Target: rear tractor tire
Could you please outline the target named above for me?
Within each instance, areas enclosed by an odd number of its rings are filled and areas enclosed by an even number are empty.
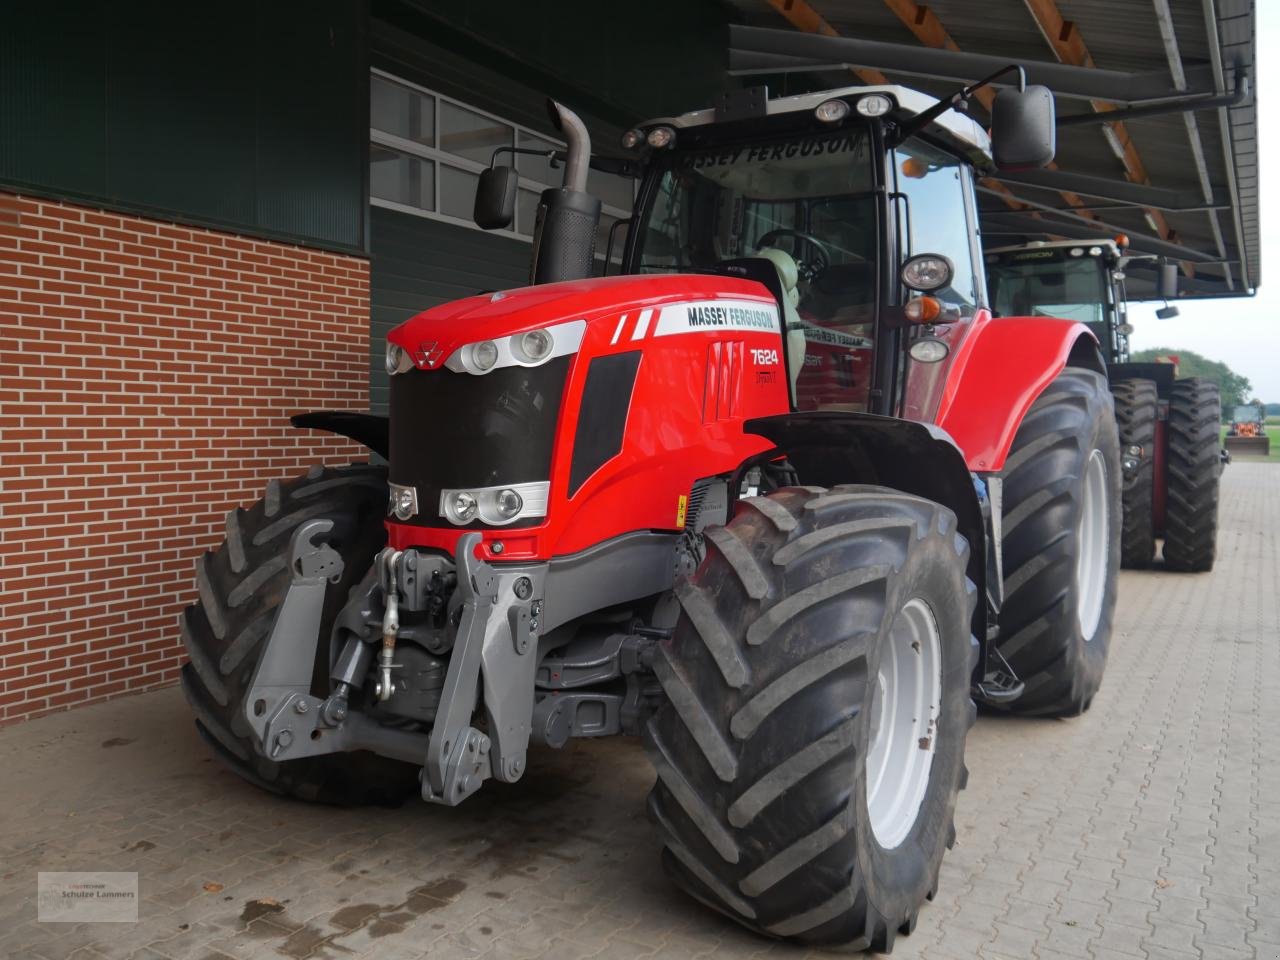
[[[1211,570],[1215,560],[1220,476],[1220,439],[1221,404],[1218,384],[1202,378],[1189,378],[1175,381],[1170,391],[1167,430],[1166,502],[1163,558],[1167,569],[1182,572],[1201,572]]]
[[[395,804],[419,789],[416,768],[367,753],[337,753],[277,763],[257,753],[240,706],[290,581],[291,537],[300,524],[317,519],[332,520],[334,527],[323,539],[342,556],[344,567],[340,582],[327,588],[312,691],[325,696],[329,665],[327,643],[332,624],[352,588],[360,582],[386,540],[382,521],[387,500],[386,469],[357,463],[339,469],[314,468],[304,477],[287,482],[271,481],[264,497],[247,510],[233,509],[227,516],[225,543],[196,561],[200,601],[186,608],[181,617],[181,634],[190,662],[183,666],[180,685],[195,715],[198,733],[235,774],[269,791],[308,800],[341,804]]]
[[[1156,384],[1149,380],[1132,379],[1119,381],[1112,388],[1123,466],[1122,499],[1121,568],[1142,569],[1150,566],[1155,555],[1155,536],[1153,510],[1155,439],[1158,414],[1158,397]]]
[[[1005,597],[999,619],[998,649],[1025,685],[1023,694],[1003,708],[1019,714],[1053,717],[1076,716],[1087,710],[1102,681],[1112,624],[1120,559],[1121,483],[1120,451],[1113,402],[1105,377],[1093,371],[1068,367],[1050,384],[1032,406],[1018,430],[1003,472],[1002,556]]]
[[[730,524],[707,530],[708,553],[697,572],[675,588],[682,610],[672,635],[657,650],[655,669],[666,699],[647,725],[644,741],[659,776],[648,802],[670,876],[693,896],[753,930],[810,944],[889,951],[897,934],[911,932],[921,905],[935,894],[942,855],[954,840],[954,806],[966,778],[963,744],[976,712],[968,690],[978,648],[969,628],[976,590],[965,574],[968,548],[950,511],[935,503],[875,486],[844,486],[831,489],[791,488],[743,501]]]

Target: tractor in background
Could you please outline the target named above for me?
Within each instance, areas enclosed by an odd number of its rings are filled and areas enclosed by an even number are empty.
[[[1266,428],[1265,407],[1259,402],[1237,405],[1233,410],[1225,441],[1225,449],[1232,454],[1266,457],[1270,452],[1270,440]]]
[[[728,94],[714,107],[638,125],[622,141],[641,184],[619,276],[593,277],[600,201],[585,190],[591,147],[582,121],[558,103],[550,110],[567,143],[564,184],[539,198],[530,286],[469,297],[415,315],[389,334],[390,418],[347,411],[299,415],[294,424],[353,436],[389,462],[325,469],[269,484],[262,500],[228,515],[226,543],[197,562],[199,601],[183,613],[184,689],[206,742],[240,776],[282,795],[336,803],[391,802],[413,793],[434,804],[459,805],[490,781],[519,782],[533,747],[561,748],[574,738],[640,734],[658,777],[647,803],[671,877],[693,896],[753,930],[810,944],[889,950],[937,890],[941,858],[955,839],[954,812],[976,700],[1030,716],[1065,717],[1087,710],[1102,681],[1115,602],[1120,538],[1120,448],[1104,359],[1088,327],[1038,316],[992,320],[979,245],[974,168],[1043,166],[1054,156],[1053,100],[1047,90],[1018,83],[997,94],[992,136],[958,110],[980,84],[941,101],[899,86],[860,86],[770,100],[762,88]],[[479,180],[475,220],[488,228],[509,224],[518,186],[515,170],[494,163]]]
[[[1163,539],[1162,555],[1165,570],[1206,571],[1213,568],[1216,546],[1219,478],[1224,460],[1219,435],[1221,408],[1218,384],[1203,378],[1178,378],[1176,357],[1165,362],[1135,363],[1130,360],[1125,280],[1128,269],[1154,266],[1159,270],[1158,291],[1166,300],[1176,294],[1176,265],[1127,254],[1128,239],[1122,236],[1114,239],[1068,240],[988,248],[985,256],[994,312],[1000,315],[1056,317],[1086,324],[1100,342],[1107,364],[1122,448],[1123,502],[1122,566],[1145,569],[1155,560],[1157,539]],[[1176,307],[1167,306],[1156,313],[1163,319],[1176,315]]]

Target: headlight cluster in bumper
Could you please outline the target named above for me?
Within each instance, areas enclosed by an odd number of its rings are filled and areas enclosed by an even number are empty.
[[[470,489],[445,489],[440,494],[440,515],[455,525],[466,525],[476,520],[489,525],[505,525],[521,519],[540,518],[546,515],[549,487],[549,482],[539,482]]]

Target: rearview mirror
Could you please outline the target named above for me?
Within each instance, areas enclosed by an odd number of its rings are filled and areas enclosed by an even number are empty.
[[[999,170],[1013,172],[1044,167],[1053,161],[1056,150],[1055,110],[1053,97],[1048,88],[1040,85],[1031,85],[1022,90],[1007,88],[997,93],[992,110],[992,141],[994,160]]]
[[[513,220],[517,189],[517,175],[513,168],[506,166],[493,166],[481,172],[476,192],[472,218],[480,228],[488,230],[509,227]]]

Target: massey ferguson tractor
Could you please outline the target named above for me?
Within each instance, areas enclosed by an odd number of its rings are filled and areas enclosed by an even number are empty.
[[[1127,254],[1128,239],[1122,236],[1115,239],[1067,240],[988,249],[985,255],[992,309],[997,316],[1052,316],[1087,324],[1098,339],[1106,358],[1122,452],[1122,503],[1121,566],[1131,568],[1149,568],[1156,555],[1156,538],[1163,538],[1164,569],[1178,571],[1212,570],[1215,555],[1219,481],[1222,465],[1220,434],[1221,407],[1218,384],[1202,378],[1176,378],[1176,364],[1130,362],[1125,284],[1127,270],[1155,265],[1159,271],[1156,289],[1167,300],[1176,291],[1176,265]],[[1163,318],[1176,315],[1176,308],[1167,306],[1156,313]]]
[[[459,805],[490,781],[519,782],[533,746],[560,748],[573,738],[639,734],[658,776],[647,805],[671,877],[696,898],[756,931],[807,943],[888,950],[937,890],[940,860],[955,838],[953,817],[976,700],[1028,715],[1063,717],[1086,711],[1101,682],[1111,629],[1119,561],[1121,460],[1105,362],[1087,326],[1034,316],[991,319],[979,243],[973,169],[1043,165],[1053,157],[1053,100],[1046,89],[1018,84],[998,93],[992,135],[955,110],[976,86],[941,102],[900,86],[866,86],[769,100],[761,89],[729,95],[716,107],[640,125],[623,140],[641,184],[619,275],[593,279],[599,201],[585,191],[590,152],[585,127],[568,109],[551,105],[567,143],[564,185],[540,197],[530,287],[476,295],[419,313],[389,334],[390,417],[318,412],[294,421],[361,440],[388,465],[359,464],[271,482],[260,502],[228,514],[226,543],[197,561],[198,602],[184,611],[184,688],[207,743],[241,776],[279,794],[331,803],[393,802],[412,792],[435,804]],[[477,191],[477,223],[508,224],[517,182],[510,168],[491,166]]]

